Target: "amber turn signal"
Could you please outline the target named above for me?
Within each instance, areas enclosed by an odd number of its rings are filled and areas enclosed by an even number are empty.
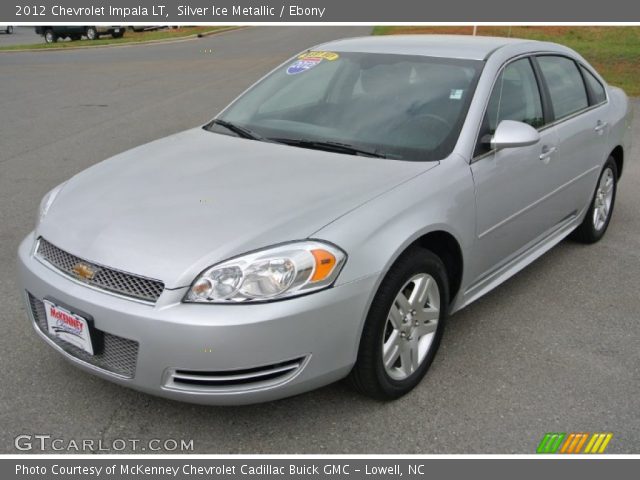
[[[310,251],[315,259],[315,269],[310,281],[313,283],[319,281],[326,279],[332,272],[336,264],[336,259],[334,255],[326,250],[319,249],[315,249]]]

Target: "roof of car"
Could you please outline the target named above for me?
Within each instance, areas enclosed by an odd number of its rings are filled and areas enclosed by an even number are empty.
[[[380,53],[430,56],[437,57],[482,60],[486,59],[492,52],[507,45],[530,43],[540,43],[535,41],[512,38],[463,35],[387,35],[350,38],[333,41],[321,45],[322,49],[347,52]]]

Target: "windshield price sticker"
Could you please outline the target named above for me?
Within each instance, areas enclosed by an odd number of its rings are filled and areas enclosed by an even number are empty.
[[[319,51],[308,51],[298,56],[296,61],[287,68],[286,73],[289,75],[293,75],[305,72],[318,65],[324,60],[333,61],[339,58],[339,54],[333,52]]]

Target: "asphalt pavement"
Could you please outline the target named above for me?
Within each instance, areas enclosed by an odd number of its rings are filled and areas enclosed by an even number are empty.
[[[181,43],[53,52],[0,53],[0,323],[0,453],[14,453],[14,437],[24,433],[43,433],[67,439],[192,439],[197,453],[532,453],[545,432],[613,432],[609,453],[638,453],[640,449],[640,294],[640,203],[638,147],[628,153],[614,215],[605,238],[593,247],[566,241],[494,291],[451,318],[439,353],[427,377],[410,395],[389,404],[362,398],[343,383],[277,402],[243,407],[203,407],[160,399],[120,387],[84,373],[68,364],[37,337],[29,324],[16,278],[16,252],[19,242],[33,228],[40,198],[53,186],[105,158],[148,141],[204,123],[246,87],[295,52],[325,40],[368,33],[369,27],[293,27],[250,28]],[[636,119],[634,137],[640,138],[640,123]]]
[[[7,34],[3,32],[0,33],[0,47],[11,45],[27,45],[32,44],[45,43],[43,37],[35,33],[35,28],[32,26],[14,26],[14,30],[13,34]]]

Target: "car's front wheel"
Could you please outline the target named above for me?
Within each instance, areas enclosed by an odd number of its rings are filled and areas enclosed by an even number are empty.
[[[14,30],[14,27],[12,26],[8,26],[6,29],[6,33],[9,34],[13,34]]]
[[[86,36],[89,40],[97,40],[99,37],[99,35],[96,28],[94,27],[87,27],[85,32]]]
[[[447,274],[443,262],[429,250],[413,248],[400,257],[387,274],[379,288],[373,301],[365,323],[356,363],[350,375],[352,382],[359,391],[374,398],[385,400],[395,399],[409,392],[421,381],[431,364],[438,348],[444,329],[449,299]]]
[[[44,34],[45,42],[51,44],[49,43],[54,43],[58,41],[58,36],[54,32],[52,29],[47,29]]]
[[[572,234],[572,238],[582,243],[590,244],[599,241],[604,235],[610,222],[614,207],[617,190],[618,173],[616,164],[613,157],[609,157],[602,170],[587,213],[582,223]]]

